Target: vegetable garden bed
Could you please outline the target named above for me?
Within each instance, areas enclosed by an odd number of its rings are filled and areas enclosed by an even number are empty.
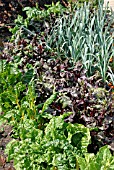
[[[12,128],[12,139],[6,147],[5,152],[8,156],[8,161],[13,160],[15,169],[20,170],[29,169],[70,170],[70,169],[85,170],[93,169],[97,170],[104,169],[109,170],[114,169],[114,156],[113,158],[114,144],[113,116],[114,110],[114,61],[114,42],[113,35],[114,17],[108,7],[104,10],[102,3],[98,3],[98,7],[93,8],[91,4],[85,4],[81,6],[79,4],[73,5],[66,9],[58,3],[56,5],[46,6],[47,9],[41,11],[37,6],[32,8],[27,6],[23,9],[26,13],[27,17],[25,19],[19,15],[15,21],[15,27],[11,28],[12,36],[10,44],[6,46],[1,54],[1,68],[0,77],[1,75],[0,92],[1,111],[0,120],[1,124],[10,125]],[[4,168],[5,166],[4,157],[1,158]]]

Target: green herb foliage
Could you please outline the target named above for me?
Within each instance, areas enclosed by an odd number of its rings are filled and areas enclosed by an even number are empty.
[[[108,146],[103,146],[105,147],[100,148],[99,153],[98,151],[97,155],[91,154],[85,154],[85,158],[84,158],[77,156],[77,160],[79,164],[80,170],[103,170],[101,169],[106,170],[113,170],[114,168],[114,158],[111,154],[109,150]]]
[[[87,147],[90,141],[90,136],[89,129],[84,127],[85,126],[77,124],[71,125],[73,124],[65,123],[64,120],[65,116],[67,116],[70,114],[65,114],[58,117],[55,117],[51,118],[48,124],[45,124],[45,128],[42,130],[34,120],[29,120],[25,118],[23,121],[23,127],[19,127],[22,129],[21,132],[21,141],[12,140],[7,146],[6,152],[8,153],[9,157],[9,159],[14,159],[14,164],[16,169],[54,169],[55,167],[58,169],[64,169],[66,170],[70,168],[71,169],[75,169],[76,167],[76,155],[84,156],[82,155],[87,152]]]

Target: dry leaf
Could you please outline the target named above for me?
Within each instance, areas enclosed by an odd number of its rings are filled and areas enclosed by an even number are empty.
[[[5,165],[6,159],[3,155],[0,155],[0,165],[3,166]]]

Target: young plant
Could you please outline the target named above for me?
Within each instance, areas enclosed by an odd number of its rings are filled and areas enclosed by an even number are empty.
[[[45,116],[49,121],[50,122],[44,124],[44,128],[42,130],[42,127],[37,124],[34,120],[29,120],[25,117],[23,120],[23,125],[22,127],[19,123],[19,127],[24,130],[22,131],[21,129],[21,137],[22,137],[20,141],[14,140],[13,140],[7,145],[6,152],[9,156],[8,157],[9,160],[12,159],[14,160],[14,167],[17,169],[49,169],[65,169],[65,170],[73,168],[74,170],[76,167],[76,155],[78,155],[83,156],[87,151],[87,147],[90,141],[90,136],[89,129],[84,127],[83,125],[67,123],[64,122],[64,118],[72,113],[67,113],[57,117],[50,117],[50,115]]]
[[[90,5],[85,3],[81,8],[77,7],[75,11],[73,11],[70,15],[64,14],[62,18],[57,19],[56,23],[52,30],[51,36],[47,36],[47,48],[57,51],[59,57],[63,58],[62,57],[66,58],[71,61],[71,62],[74,66],[79,59],[82,62],[84,67],[87,71],[87,76],[90,76],[94,74],[96,70],[100,70],[99,71],[104,82],[106,81],[107,77],[107,72],[109,63],[109,59],[110,57],[113,53],[113,49],[112,45],[113,43],[113,39],[109,31],[110,26],[112,23],[113,19],[111,17],[110,22],[109,22],[107,18],[107,14],[106,11],[104,11],[102,2],[101,4],[100,2],[98,8],[95,12],[94,10],[91,14],[91,10]]]
[[[40,26],[39,25],[40,23],[46,21],[44,20],[49,20],[49,19],[52,14],[55,15],[55,16],[60,14],[64,12],[62,11],[65,11],[65,8],[59,3],[61,2],[57,2],[55,5],[52,1],[52,4],[50,5],[45,5],[47,9],[42,9],[42,10],[39,8],[37,4],[36,3],[36,7],[24,7],[23,10],[24,11],[26,12],[26,16],[27,16],[25,20],[22,16],[18,15],[17,19],[15,19],[15,25],[14,23],[15,27],[14,28],[10,28],[10,33],[11,31],[13,35],[11,40],[14,40],[16,37],[16,33],[17,35],[20,31],[21,30],[26,33],[33,36],[33,35],[37,35],[30,29],[28,28],[32,27],[33,30],[38,30]],[[34,25],[35,22],[35,27]]]
[[[99,170],[97,169],[102,170],[103,168],[103,170],[107,169],[105,170],[113,170],[114,168],[114,158],[111,154],[108,146],[103,146],[105,147],[100,148],[99,152],[96,155],[92,154],[85,154],[85,158],[83,158],[79,156],[77,156],[77,161],[79,164],[79,166],[80,170],[92,170],[90,169]]]
[[[73,124],[64,122],[65,117],[66,117],[73,113],[64,113],[63,115],[54,117],[49,114],[39,115],[48,120],[48,123],[44,123],[43,128],[37,122],[32,119],[31,120],[24,117],[23,121],[18,124],[20,131],[21,140],[17,140],[13,139],[6,147],[6,152],[8,155],[8,160],[14,159],[14,167],[19,170],[24,169],[36,169],[41,170],[47,169],[51,170],[55,169],[60,170],[65,169],[63,170],[74,169],[80,170],[89,169],[102,170],[103,168],[112,170],[114,167],[114,160],[107,146],[102,147],[99,152],[95,155],[91,153],[87,153],[87,147],[90,142],[90,133],[89,129],[80,124]]]

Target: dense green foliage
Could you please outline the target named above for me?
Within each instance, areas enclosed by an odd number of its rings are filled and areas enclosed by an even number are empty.
[[[8,161],[13,159],[16,170],[45,170],[114,170],[114,157],[112,154],[113,147],[106,145],[105,134],[109,137],[107,144],[110,144],[113,134],[111,130],[113,122],[112,118],[113,112],[113,108],[112,104],[113,96],[113,89],[106,90],[105,83],[110,82],[114,85],[113,63],[110,64],[109,60],[114,53],[113,45],[113,39],[110,33],[110,27],[112,23],[112,16],[109,14],[110,22],[108,26],[106,25],[108,21],[107,11],[104,11],[100,3],[99,8],[91,11],[90,5],[85,4],[80,8],[79,6],[72,9],[65,10],[58,2],[57,5],[47,6],[47,10],[41,10],[37,7],[31,8],[29,7],[23,8],[27,15],[26,19],[19,15],[15,22],[16,26],[10,30],[13,32],[12,41],[14,46],[4,52],[0,64],[0,112],[0,124],[5,123],[12,126],[13,130],[13,140],[6,146],[6,154],[8,154]],[[89,150],[89,146],[93,146],[96,141],[99,150]],[[95,141],[93,141],[93,136],[95,136]],[[98,136],[96,134],[98,130]]]
[[[107,27],[106,24],[108,22],[107,15],[106,11],[103,11],[103,9],[102,5],[99,5],[99,8],[91,13],[90,10],[91,12],[90,6],[85,4],[84,6],[80,8],[76,8],[76,12],[75,10],[70,16],[64,15],[58,19],[57,23],[53,28],[51,36],[47,36],[47,43],[49,48],[54,49],[57,51],[58,56],[65,57],[63,58],[68,58],[71,62],[75,63],[76,61],[81,60],[88,76],[93,75],[95,71],[99,71],[104,82],[107,78],[107,71],[108,69],[110,56],[113,56],[114,52],[114,49],[112,45],[113,41],[113,39],[109,31],[110,26],[113,21],[113,15],[111,20],[110,18],[110,24],[109,22]]]

